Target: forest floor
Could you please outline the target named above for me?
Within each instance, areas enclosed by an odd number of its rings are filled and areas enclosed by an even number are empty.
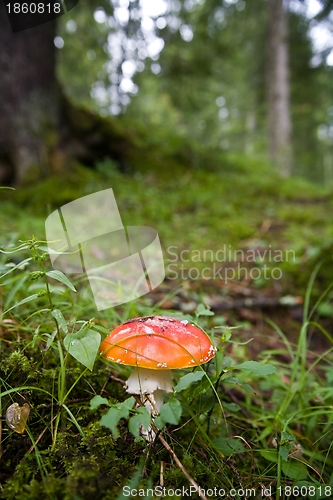
[[[214,311],[217,323],[237,325],[246,337],[254,328],[257,333],[268,328],[265,318],[269,318],[285,331],[298,333],[303,320],[303,302],[310,277],[317,264],[321,263],[312,289],[313,303],[333,280],[332,259],[333,227],[330,215],[333,207],[333,193],[301,179],[284,180],[260,167],[256,173],[249,164],[247,170],[220,172],[183,170],[172,176],[162,172],[138,173],[131,176],[119,174],[107,160],[98,173],[79,169],[65,178],[52,178],[33,187],[7,192],[0,218],[4,246],[33,235],[42,241],[45,237],[44,221],[53,209],[81,196],[107,188],[113,188],[124,225],[144,225],[153,227],[158,231],[165,259],[166,279],[158,289],[149,294],[148,301],[162,309],[193,313],[200,301]],[[333,321],[333,306],[329,293],[320,305],[318,312],[326,327]],[[311,344],[319,349],[327,346],[327,338],[317,334]]]
[[[139,459],[147,453],[144,439],[132,436],[123,420],[118,425],[122,437],[118,439],[111,424],[108,429],[98,424],[106,409],[99,406],[89,411],[89,402],[95,394],[108,398],[110,408],[127,397],[118,381],[129,374],[124,367],[108,366],[109,379],[104,364],[98,359],[91,374],[80,371],[80,365],[64,349],[64,334],[85,323],[103,335],[117,324],[131,317],[156,314],[195,318],[206,331],[215,337],[222,354],[222,372],[217,361],[210,366],[210,388],[197,383],[175,396],[182,406],[182,417],[174,431],[171,420],[163,433],[189,474],[202,487],[237,488],[236,498],[244,498],[240,490],[246,486],[273,488],[272,498],[285,498],[281,488],[303,486],[309,498],[329,498],[328,492],[320,489],[321,485],[333,485],[332,438],[331,434],[333,389],[328,389],[333,378],[333,308],[331,287],[333,282],[332,258],[333,228],[330,215],[333,207],[333,193],[298,179],[284,180],[262,168],[256,172],[249,167],[232,171],[180,171],[173,175],[165,173],[137,173],[131,176],[121,174],[110,168],[106,162],[99,173],[79,168],[65,179],[55,178],[14,191],[2,191],[0,222],[3,249],[15,248],[24,240],[26,247],[1,257],[0,312],[0,377],[2,396],[0,400],[0,451],[3,464],[0,470],[0,498],[26,500],[39,497],[70,499],[101,498],[124,499],[124,485],[143,489],[161,484],[161,466],[166,467],[163,480],[174,488],[188,484],[183,469],[178,468],[161,441],[149,450],[144,465]],[[41,252],[31,238],[43,242],[45,218],[56,208],[77,198],[109,187],[113,188],[124,225],[150,226],[158,230],[164,254],[166,277],[162,285],[134,303],[98,313],[86,288],[72,281],[81,293],[78,299],[61,283],[52,283],[55,295],[50,305],[41,291],[43,287],[38,276]],[[32,409],[27,431],[23,435],[7,430],[4,410],[12,403],[28,401]],[[267,377],[255,364],[247,372],[237,367],[250,360],[277,369]],[[54,338],[54,310],[61,311],[59,343]],[[214,386],[222,401],[224,410],[222,415],[210,389]],[[6,273],[32,254],[32,261]],[[65,403],[71,412],[63,415]],[[312,496],[308,490],[311,485],[315,488]],[[47,260],[44,269],[52,269]]]

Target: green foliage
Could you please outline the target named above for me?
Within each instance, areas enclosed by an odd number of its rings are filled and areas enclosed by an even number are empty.
[[[65,83],[66,91],[72,102],[91,108],[95,104],[89,94],[99,75],[102,82],[106,77],[105,67],[103,66],[107,64],[108,58],[104,46],[107,40],[108,30],[105,24],[101,24],[96,22],[93,16],[94,11],[97,7],[101,7],[101,2],[90,2],[87,4],[84,2],[79,2],[73,10],[59,19],[58,34],[64,39],[65,45],[63,49],[57,51],[58,67],[58,73],[61,81]],[[112,15],[112,9],[109,2],[102,2],[105,10]],[[74,72],[73,68],[78,68]]]
[[[75,288],[70,281],[61,271],[57,270],[52,270],[45,273],[48,277],[60,282],[64,284],[73,291],[76,292],[76,290]]]
[[[122,403],[117,403],[111,406],[107,413],[103,416],[100,422],[102,426],[104,426],[110,429],[115,439],[119,438],[119,432],[117,428],[119,421],[123,418],[127,419],[135,401],[135,397],[131,397],[127,399]]]
[[[182,408],[180,402],[176,398],[172,398],[161,407],[159,414],[154,420],[155,425],[158,429],[162,429],[167,423],[174,425],[178,425],[182,412]]]
[[[185,375],[181,377],[178,383],[174,389],[175,393],[177,393],[187,389],[190,385],[201,380],[205,374],[205,372],[203,371],[197,371]]]
[[[199,304],[195,312],[196,318],[198,318],[201,316],[214,316],[214,313],[210,310],[206,308],[204,304]]]
[[[82,364],[88,368],[92,371],[93,369],[94,363],[98,353],[101,340],[101,335],[97,332],[93,330],[89,329],[83,329],[76,333],[71,333],[67,335],[64,340],[64,345],[67,351],[76,359]]]
[[[133,436],[137,438],[140,437],[142,428],[146,430],[148,430],[150,424],[151,418],[151,416],[148,411],[145,407],[141,407],[137,408],[136,412],[129,420],[128,425],[129,429]]]
[[[91,399],[90,404],[90,409],[93,410],[97,408],[101,405],[104,404],[108,404],[108,400],[107,399],[102,397],[98,395],[97,396],[93,396],[95,397]]]
[[[269,375],[273,374],[276,370],[277,369],[273,366],[269,364],[261,365],[260,363],[253,361],[246,361],[238,365],[233,366],[234,369],[238,369],[248,371],[256,375],[263,376]]]
[[[28,225],[41,235],[42,223],[33,212],[19,205],[0,211],[4,247],[0,253],[1,295],[0,337],[1,441],[1,498],[65,498],[121,498],[123,486],[132,484],[134,489],[159,485],[161,462],[165,464],[163,479],[168,487],[188,487],[188,481],[159,441],[150,446],[140,436],[141,430],[155,424],[191,476],[203,487],[238,488],[272,484],[273,497],[277,487],[312,485],[316,488],[316,498],[324,498],[319,486],[330,483],[333,466],[331,430],[333,421],[332,348],[328,307],[332,302],[331,247],[332,228],[328,216],[332,207],[330,197],[313,186],[297,180],[285,181],[268,176],[263,166],[260,175],[237,158],[237,174],[181,170],[175,178],[165,174],[142,174],[131,177],[120,174],[114,177],[111,168],[110,178],[125,224],[151,225],[159,231],[165,249],[177,242],[180,250],[211,248],[217,250],[225,240],[237,249],[248,238],[246,244],[277,245],[281,248],[296,248],[298,261],[294,263],[280,263],[285,275],[279,284],[291,301],[292,291],[304,297],[304,317],[296,335],[278,310],[279,325],[265,323],[262,311],[257,326],[242,323],[230,313],[214,315],[206,284],[194,279],[187,283],[176,282],[184,295],[188,289],[194,303],[193,314],[164,310],[152,305],[146,297],[118,308],[97,312],[82,278],[70,280],[71,286],[51,271],[50,263],[45,257],[45,242],[32,238],[17,245]],[[175,389],[153,422],[145,407],[136,407],[134,398],[127,395],[120,381],[128,378],[130,369],[96,358],[99,340],[115,326],[132,316],[170,314],[198,323],[211,336],[219,351],[209,364],[191,372],[175,371]],[[21,436],[7,429],[4,416],[7,408],[14,402],[31,406],[26,433]],[[88,175],[76,186],[69,187],[73,197],[109,186],[107,162],[102,173]],[[323,335],[329,346],[320,352],[309,346],[310,337]],[[50,206],[61,202],[60,181],[48,193]],[[220,283],[213,288],[214,295],[229,299]],[[281,224],[263,231],[262,222],[267,219]],[[42,182],[35,190],[37,198],[45,186]],[[256,353],[255,361],[249,361],[252,347]],[[319,259],[323,264],[310,273]],[[323,320],[318,315],[324,310],[328,313]],[[272,291],[267,284],[264,293]]]
[[[59,309],[54,309],[51,314],[55,319],[56,320],[58,325],[62,330],[65,334],[68,334],[68,328],[67,323],[63,315]]]

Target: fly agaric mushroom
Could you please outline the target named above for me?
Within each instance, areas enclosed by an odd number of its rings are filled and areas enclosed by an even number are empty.
[[[215,356],[216,349],[207,335],[201,329],[185,320],[181,321],[171,317],[157,316],[151,316],[132,319],[115,328],[103,341],[100,349],[104,356],[111,361],[124,365],[135,366],[134,370],[126,383],[126,391],[131,394],[138,394],[150,413],[154,416],[158,413],[163,403],[163,391],[172,392],[172,379],[171,370],[176,369],[190,368],[206,363]]]

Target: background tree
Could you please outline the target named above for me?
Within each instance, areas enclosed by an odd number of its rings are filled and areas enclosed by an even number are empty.
[[[268,123],[269,151],[272,162],[277,166],[282,175],[287,176],[291,175],[292,167],[291,120],[290,105],[289,64],[289,49],[287,23],[287,17],[283,0],[268,0],[268,97]]]
[[[277,59],[267,39],[275,30],[268,30],[269,18],[274,25],[278,18],[271,13],[278,0],[196,0],[168,1],[165,8],[150,17],[143,17],[141,0],[93,0],[88,4],[81,1],[72,11],[58,19],[56,46],[52,45],[54,27],[49,23],[40,27],[46,31],[43,36],[34,29],[21,32],[25,47],[38,42],[39,51],[49,49],[48,70],[43,68],[44,60],[40,51],[38,59],[31,56],[32,51],[15,47],[3,7],[0,23],[5,27],[1,31],[2,52],[0,70],[7,77],[1,80],[1,157],[3,169],[21,179],[32,164],[45,176],[50,170],[66,169],[72,157],[89,166],[104,156],[111,155],[123,169],[131,169],[143,161],[135,152],[135,161],[129,160],[133,149],[140,144],[141,151],[159,150],[159,161],[163,155],[177,156],[195,168],[232,168],[227,155],[237,153],[241,163],[249,156],[265,161],[270,144],[281,172],[290,173],[290,136],[294,153],[294,173],[318,178],[329,171],[331,116],[329,112],[332,95],[330,80],[331,69],[324,61],[312,65],[313,49],[309,36],[310,20],[300,11],[288,13],[289,24],[288,51],[291,87],[289,91],[286,66],[284,72],[284,93],[276,93],[278,80],[272,76],[278,60],[287,62],[287,54]],[[52,86],[44,108],[40,102],[24,118],[22,109],[28,109],[33,95],[41,101],[46,92],[46,79],[52,72]],[[28,85],[24,67],[35,72]],[[284,120],[277,120],[278,111],[274,107],[284,112]],[[283,96],[284,106],[278,106],[276,96]],[[156,42],[159,47],[153,54],[151,47]],[[293,133],[291,138],[290,114],[293,122]],[[57,63],[55,78],[55,52]],[[27,126],[20,128],[26,119]]]
[[[23,31],[13,34],[9,22],[5,8],[4,2],[0,2],[0,44],[1,48],[0,59],[0,140],[1,169],[3,180],[10,181],[16,176],[17,180],[21,180],[26,174],[30,165],[40,166],[43,174],[47,173],[48,167],[46,142],[48,135],[53,133],[59,122],[59,95],[55,75],[55,47],[53,42],[55,35],[55,23],[51,22]]]
[[[131,147],[131,139],[124,128],[110,118],[106,121],[97,115],[74,105],[69,102],[58,79],[56,68],[56,44],[61,44],[61,39],[56,36],[56,23],[53,21],[13,34],[6,12],[4,3],[0,1],[0,43],[1,47],[0,64],[0,179],[1,183],[19,183],[35,179],[70,168],[78,160],[85,165],[92,166],[99,160],[107,156],[117,159],[121,168],[126,169],[127,150]],[[93,11],[101,3],[97,0],[86,7],[84,17],[90,24]],[[96,29],[91,37],[97,38],[97,46],[104,43],[108,33],[100,33]],[[76,75],[82,68],[75,68],[78,59],[71,61],[70,77],[75,82]],[[112,13],[114,8],[106,1],[106,8]]]

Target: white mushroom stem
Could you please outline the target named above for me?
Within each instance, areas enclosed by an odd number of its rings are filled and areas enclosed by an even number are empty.
[[[155,370],[136,367],[133,371],[126,383],[126,391],[131,394],[137,394],[141,396],[147,395],[154,405],[154,410],[148,401],[145,405],[150,413],[153,415],[158,413],[163,403],[163,391],[172,392],[173,388],[171,370]],[[143,400],[148,399],[144,397]]]
[[[136,367],[129,378],[126,383],[126,391],[131,394],[136,394],[140,395],[141,400],[149,412],[153,417],[157,415],[163,404],[163,391],[172,393],[173,387],[171,370],[155,370]],[[146,430],[142,430],[142,434],[148,442],[152,442],[155,438],[155,434],[151,428]]]

